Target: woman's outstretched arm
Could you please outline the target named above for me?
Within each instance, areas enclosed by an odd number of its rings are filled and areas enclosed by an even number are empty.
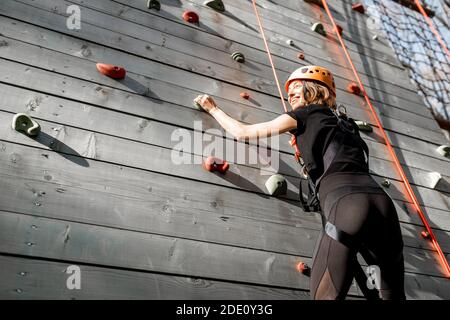
[[[226,131],[233,135],[236,139],[241,140],[268,137],[283,133],[296,128],[297,124],[296,120],[285,114],[279,116],[271,121],[255,124],[247,125],[234,119],[221,110],[210,96],[206,95],[199,95],[194,101],[200,105],[203,109],[211,114]]]

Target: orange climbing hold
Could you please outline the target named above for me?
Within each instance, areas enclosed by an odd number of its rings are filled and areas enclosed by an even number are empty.
[[[212,172],[217,171],[221,173],[225,173],[229,168],[229,166],[228,162],[212,156],[209,156],[203,163],[203,168],[208,171]]]
[[[197,13],[193,11],[184,11],[183,15],[182,16],[185,21],[191,23],[198,23],[199,21],[199,17]]]
[[[429,239],[431,238],[429,232],[424,230],[424,231],[421,232],[421,236],[425,239]]]
[[[356,95],[360,95],[361,91],[360,87],[355,83],[353,82],[351,83],[347,86],[347,90],[351,93]]]
[[[309,272],[309,267],[306,263],[302,262],[299,262],[297,265],[297,271],[302,272],[300,273],[305,274]]]
[[[250,98],[250,94],[246,92],[242,92],[241,94],[240,92],[240,96],[244,99],[248,99],[247,100]]]
[[[126,71],[123,67],[119,67],[114,65],[99,63],[97,63],[96,66],[99,72],[105,75],[115,79],[122,79],[126,76]]]
[[[356,3],[352,5],[352,9],[363,14],[365,13],[365,9],[362,3]]]

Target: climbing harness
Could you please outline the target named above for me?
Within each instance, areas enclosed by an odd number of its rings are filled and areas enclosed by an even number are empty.
[[[364,153],[366,164],[368,167],[369,149],[360,136],[358,127],[353,119],[348,117],[344,106],[340,106],[333,113],[337,119],[337,124],[332,136],[331,140],[324,153],[323,158],[323,174],[319,177],[311,177],[308,170],[312,167],[312,163],[303,163],[301,171],[303,174],[303,179],[300,179],[299,188],[299,193],[300,205],[305,212],[317,212],[322,214],[323,212],[320,206],[318,191],[321,180],[327,175],[328,171],[344,143],[349,137],[349,135],[355,135],[360,146]],[[307,187],[306,198],[303,192]]]
[[[416,196],[406,176],[388,137],[374,108],[365,90],[361,80],[342,38],[338,32],[336,32],[337,37],[340,43],[345,55],[358,82],[360,88],[371,111],[374,119],[385,141],[389,151],[406,188],[407,192],[419,215],[427,231],[430,235],[433,246],[436,250],[441,264],[445,271],[447,277],[450,277],[450,267],[446,258],[442,251],[442,250],[420,206]],[[329,8],[326,0],[322,0],[323,5],[328,16],[333,26],[335,31],[337,30],[337,26]],[[416,3],[420,3],[416,0]]]

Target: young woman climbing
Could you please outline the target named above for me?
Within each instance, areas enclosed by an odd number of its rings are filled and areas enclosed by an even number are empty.
[[[312,264],[310,290],[312,299],[342,299],[346,297],[354,277],[358,277],[358,272],[361,268],[357,260],[357,252],[361,253],[368,265],[375,266],[370,270],[381,271],[370,275],[366,283],[377,284],[382,299],[404,299],[404,279],[403,242],[396,210],[391,199],[369,174],[367,146],[357,133],[351,130],[342,129],[336,111],[336,89],[332,73],[327,69],[317,66],[305,66],[294,71],[286,81],[285,88],[288,94],[288,100],[293,110],[285,113],[268,122],[246,125],[232,118],[222,111],[209,95],[200,95],[194,101],[213,116],[223,128],[239,140],[266,137],[287,132],[294,134],[309,177],[318,191],[324,229],[316,247]],[[371,288],[360,288],[364,291]]]

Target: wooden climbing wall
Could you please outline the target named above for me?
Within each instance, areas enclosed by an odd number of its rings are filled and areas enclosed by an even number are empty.
[[[245,123],[267,122],[283,112],[250,1],[225,0],[226,12],[220,13],[202,5],[203,0],[161,0],[161,11],[147,9],[145,0],[2,0],[0,7],[0,244],[0,298],[16,299],[29,298],[84,299],[91,298],[172,299],[309,299],[309,278],[295,270],[298,261],[309,263],[321,228],[318,215],[302,213],[297,202],[298,170],[286,134],[280,141],[280,172],[288,181],[288,194],[280,197],[269,196],[264,186],[267,176],[261,175],[257,165],[232,164],[229,172],[223,176],[205,172],[199,164],[175,165],[170,158],[175,143],[170,136],[178,127],[193,133],[194,121],[203,121],[203,128],[220,128],[214,119],[192,107],[192,99],[201,92],[213,95],[224,111]],[[336,21],[342,26],[350,53],[426,215],[445,254],[450,253],[450,160],[436,153],[436,148],[447,142],[410,82],[407,74],[381,36],[375,42],[366,16],[351,10],[351,1],[329,0]],[[346,105],[352,117],[374,124],[363,98],[346,92],[347,85],[354,79],[334,36],[323,37],[309,29],[314,22],[322,21],[330,32],[326,16],[318,7],[296,0],[257,0],[280,80],[285,80],[293,69],[306,64],[317,64],[331,69],[336,75],[338,102]],[[420,237],[422,223],[405,195],[405,189],[377,129],[363,137],[370,147],[372,174],[378,182],[389,179],[392,185],[386,190],[394,200],[399,214],[405,246],[406,290],[408,299],[450,299],[450,287],[429,241]],[[26,112],[40,123],[42,129],[38,138],[30,138],[11,129],[13,114]],[[97,61],[126,67],[128,76],[117,82],[99,74],[94,66]],[[66,284],[70,264],[81,268],[81,289],[69,290]],[[72,5],[81,8],[81,29],[68,29],[67,8]],[[200,25],[185,23],[181,17],[184,10],[195,10],[200,16]],[[229,57],[233,51],[242,51],[247,61],[240,65]],[[431,187],[430,172],[440,172],[443,178],[436,188]],[[354,284],[350,291],[350,298],[362,297]],[[252,98],[246,101],[238,95],[243,91],[249,92]],[[305,61],[297,59],[298,52],[305,52]],[[294,46],[286,45],[288,39],[294,40]]]

